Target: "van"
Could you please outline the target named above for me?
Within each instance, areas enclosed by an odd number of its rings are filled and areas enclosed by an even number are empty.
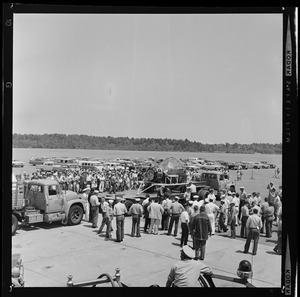
[[[79,159],[78,164],[81,169],[85,169],[97,171],[102,171],[103,167],[104,168],[103,164],[99,161],[89,160],[80,160]]]

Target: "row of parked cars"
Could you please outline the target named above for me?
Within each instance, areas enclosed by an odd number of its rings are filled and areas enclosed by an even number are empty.
[[[240,169],[244,170],[251,169],[265,169],[276,168],[276,164],[268,163],[267,161],[255,162],[247,161],[233,162],[229,162],[220,160],[214,161],[206,161],[201,159],[197,160],[198,159],[194,158],[186,161],[186,167],[190,169],[214,170],[236,170]]]

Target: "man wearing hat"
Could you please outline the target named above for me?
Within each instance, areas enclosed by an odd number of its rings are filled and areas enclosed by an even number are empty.
[[[180,255],[181,261],[178,261],[171,269],[166,283],[166,287],[201,287],[199,280],[200,274],[212,275],[212,269],[203,262],[194,260],[194,252],[189,246],[185,245],[181,250],[181,254]]]
[[[177,196],[176,195],[174,199],[175,201],[171,204],[170,208],[171,218],[169,226],[167,235],[171,235],[172,230],[174,222],[175,222],[174,236],[177,236],[178,229],[178,225],[181,212],[185,210],[184,209],[183,205],[178,202],[179,201],[179,197]]]
[[[132,215],[132,226],[131,235],[132,237],[136,236],[137,237],[141,237],[140,232],[140,219],[143,214],[143,208],[141,204],[140,203],[140,198],[136,198],[134,204],[132,204],[129,210],[129,215]]]
[[[197,205],[199,210],[202,205],[203,205],[204,201],[203,199],[199,199],[201,198],[197,195],[194,195],[193,199],[194,197],[194,200],[192,206],[193,210],[194,208],[194,206]]]
[[[124,227],[125,215],[127,212],[126,206],[123,204],[121,200],[122,200],[121,197],[117,196],[115,197],[117,203],[114,206],[113,211],[114,215],[116,218],[116,238],[117,236],[116,242],[122,242],[124,237]]]
[[[195,254],[195,258],[202,260],[204,260],[205,256],[206,248],[206,242],[208,238],[208,235],[211,235],[212,231],[212,230],[209,218],[205,212],[205,205],[200,206],[200,213],[192,218],[190,224],[190,231],[194,239]]]
[[[99,207],[100,203],[97,195],[99,192],[98,190],[94,190],[94,191],[90,198],[91,209],[92,219],[92,228],[97,228],[99,213]]]

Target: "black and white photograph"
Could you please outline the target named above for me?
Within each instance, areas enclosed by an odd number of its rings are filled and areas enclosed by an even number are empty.
[[[2,176],[5,212],[2,219],[9,245],[2,254],[9,267],[2,288],[18,295],[25,289],[63,288],[66,295],[69,287],[93,287],[94,292],[101,287],[186,287],[209,291],[221,288],[244,290],[257,289],[273,296],[289,295],[296,296],[297,236],[297,159],[298,137],[295,49],[296,8],[273,7],[267,8],[134,7],[6,4],[3,25],[4,31],[2,141]]]

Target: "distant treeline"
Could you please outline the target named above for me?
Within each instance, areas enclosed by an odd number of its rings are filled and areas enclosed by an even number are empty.
[[[13,136],[13,148],[37,148],[60,149],[84,149],[107,150],[120,150],[143,151],[167,151],[190,152],[213,152],[236,153],[249,153],[282,154],[282,144],[257,143],[249,144],[240,144],[236,143],[232,144],[227,143],[223,144],[204,144],[199,142],[191,141],[187,139],[183,140],[168,139],[148,138],[109,137],[103,137],[83,135],[49,134],[38,135],[34,134],[15,134]]]

